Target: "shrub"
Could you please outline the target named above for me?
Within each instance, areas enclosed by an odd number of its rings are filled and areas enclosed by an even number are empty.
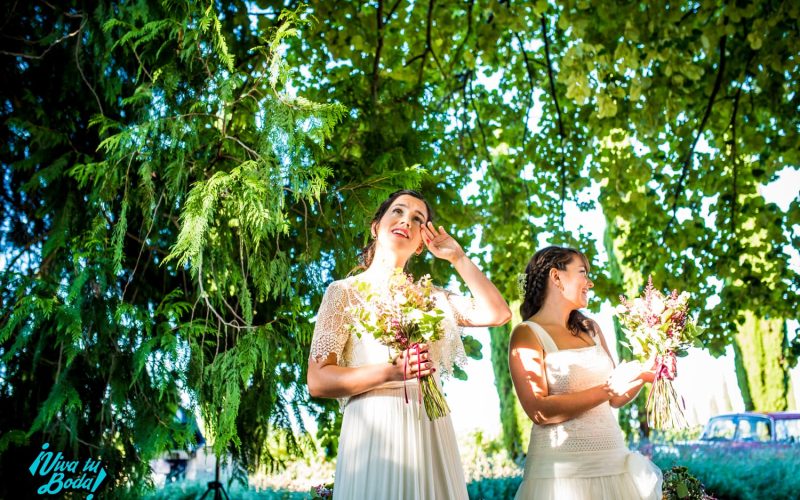
[[[488,500],[513,499],[522,481],[522,476],[493,477],[477,479],[472,481],[467,484],[468,493],[470,500]]]
[[[800,475],[795,471],[800,470],[800,446],[760,446],[726,447],[689,445],[687,446],[658,446],[653,448],[653,460],[663,471],[676,465],[683,466],[704,485],[707,492],[715,497],[735,500],[795,498],[800,488]]]
[[[674,466],[664,473],[663,496],[663,500],[710,500],[713,499],[704,490],[703,486],[700,481],[691,474],[686,467],[680,466]]]
[[[232,485],[229,489],[228,485],[225,485],[225,491],[229,494],[230,498],[234,498],[238,500],[307,500],[310,495],[306,492],[302,492],[268,489],[259,491],[250,489],[245,489],[238,485]],[[156,491],[152,494],[147,496],[145,500],[195,500],[201,497],[206,490],[208,484],[197,482],[188,482],[187,481],[170,484]],[[213,494],[209,494],[206,498],[213,498]]]

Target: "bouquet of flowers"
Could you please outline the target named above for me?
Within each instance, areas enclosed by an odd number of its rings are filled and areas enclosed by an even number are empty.
[[[401,352],[408,349],[415,350],[419,356],[419,344],[433,342],[442,338],[444,312],[436,306],[431,294],[432,290],[431,278],[427,274],[414,283],[413,278],[398,267],[388,280],[388,292],[383,286],[379,291],[366,282],[358,282],[356,287],[363,295],[370,307],[354,307],[350,312],[356,320],[351,327],[358,336],[371,335],[383,344],[390,348],[390,363],[396,363]],[[431,376],[421,377],[417,376],[420,387],[419,404],[423,403],[429,420],[433,420],[448,415],[450,410],[437,384]],[[408,357],[404,357],[404,361],[407,369]],[[405,396],[408,404],[408,395],[406,390]]]
[[[698,336],[699,331],[695,323],[688,315],[689,294],[685,292],[679,293],[675,289],[668,296],[653,287],[652,277],[649,277],[643,296],[630,301],[620,295],[621,303],[617,308],[617,316],[622,326],[628,333],[629,342],[625,343],[639,359],[654,359],[656,364],[655,377],[646,405],[648,422],[652,427],[661,429],[685,427],[686,423],[683,413],[684,404],[678,402],[678,396],[672,384],[677,374],[677,358],[686,356],[688,347],[699,344]]]

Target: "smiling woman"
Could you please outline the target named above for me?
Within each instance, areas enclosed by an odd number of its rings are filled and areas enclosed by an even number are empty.
[[[442,228],[433,226],[431,206],[415,191],[397,191],[380,205],[370,225],[372,239],[361,253],[360,273],[329,284],[318,312],[308,369],[308,388],[312,397],[339,398],[344,411],[335,476],[334,499],[383,498],[390,499],[467,499],[467,491],[453,426],[449,415],[431,415],[418,403],[421,399],[420,381],[431,377],[438,388],[440,376],[465,359],[460,327],[499,325],[508,321],[511,315],[508,306],[495,287],[465,254],[460,245]],[[441,328],[437,340],[395,353],[376,337],[356,334],[360,318],[386,316],[386,310],[378,310],[380,304],[406,305],[406,297],[398,296],[390,284],[396,282],[397,268],[404,268],[412,255],[419,255],[426,247],[436,257],[451,262],[472,293],[472,298],[458,296],[437,287],[428,288],[432,305],[441,312]],[[381,331],[379,337],[385,338],[387,332]]]
[[[523,481],[516,495],[516,499],[609,498],[632,500],[661,498],[661,472],[640,454],[631,452],[625,447],[621,431],[611,407],[619,407],[631,401],[646,381],[653,381],[653,373],[636,364],[624,364],[615,368],[611,355],[597,324],[578,310],[588,305],[588,292],[593,287],[586,258],[577,250],[552,246],[538,251],[526,267],[523,302],[520,310],[524,321],[514,328],[509,347],[509,363],[512,379],[522,407],[533,422]]]
[[[433,218],[433,212],[428,202],[417,193],[410,190],[399,190],[390,195],[378,208],[371,222],[371,240],[361,252],[359,269],[366,270],[372,264],[378,239],[378,230],[382,228],[396,237],[402,237],[408,240],[412,240],[412,236],[416,236],[416,231],[412,234],[412,226],[419,232],[423,225],[432,224]],[[420,239],[419,245],[414,253],[419,256],[422,251],[422,243]],[[388,243],[392,238],[386,238]]]

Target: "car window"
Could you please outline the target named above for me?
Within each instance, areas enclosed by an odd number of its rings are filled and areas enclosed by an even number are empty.
[[[738,429],[736,437],[737,441],[756,442],[761,442],[770,441],[771,437],[770,432],[769,420],[761,419],[740,418],[738,425]]]
[[[708,426],[703,436],[703,439],[710,440],[732,440],[736,431],[736,426],[735,421],[731,418],[724,418],[715,418],[709,421]]]
[[[787,442],[800,442],[800,419],[789,419],[785,420],[778,420],[775,422],[776,436],[776,441]]]

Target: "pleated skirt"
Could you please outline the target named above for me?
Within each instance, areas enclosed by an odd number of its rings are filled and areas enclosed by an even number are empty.
[[[662,475],[658,467],[639,453],[621,448],[616,450],[588,451],[573,453],[550,453],[529,455],[526,461],[525,474],[514,500],[660,500],[662,495]]]
[[[376,389],[350,399],[345,406],[339,444],[333,495],[334,500],[392,499],[401,500],[459,500],[468,498],[464,475],[452,422],[449,415],[429,422],[423,406],[418,403],[418,384],[407,382],[408,404],[402,385]]]

